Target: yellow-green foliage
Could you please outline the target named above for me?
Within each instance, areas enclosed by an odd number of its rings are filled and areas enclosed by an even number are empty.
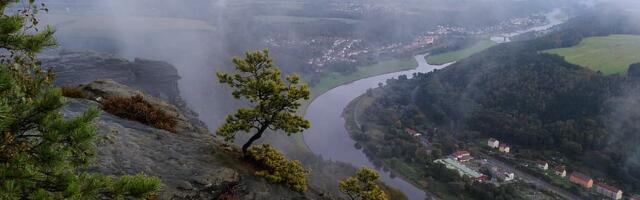
[[[269,182],[285,184],[295,191],[302,192],[306,190],[307,184],[307,177],[309,173],[309,170],[305,169],[299,161],[286,159],[282,153],[267,144],[265,144],[252,147],[249,151],[249,156],[258,166],[261,169],[255,173],[258,176],[265,177]]]
[[[227,142],[233,141],[237,132],[242,132],[249,133],[253,130],[257,131],[242,147],[243,154],[246,154],[249,147],[268,129],[272,130],[276,132],[279,130],[289,135],[302,132],[310,127],[310,122],[297,114],[302,101],[309,99],[310,93],[308,86],[300,81],[299,76],[294,74],[285,76],[284,80],[280,70],[274,63],[270,57],[268,49],[263,51],[249,52],[245,53],[245,58],[234,58],[233,62],[237,71],[230,73],[218,72],[217,75],[220,83],[228,85],[233,89],[232,95],[237,99],[242,98],[248,101],[251,107],[247,108],[239,108],[234,114],[227,116],[225,123],[219,127],[216,132],[220,136],[224,137]]]
[[[151,198],[153,194],[147,191],[160,191],[162,188],[162,181],[157,177],[148,177],[143,174],[138,174],[136,175],[128,175],[117,178],[115,181],[112,181],[111,189],[116,194],[111,198],[122,199],[127,196],[137,198],[146,199]]]
[[[375,170],[365,167],[358,169],[355,177],[349,177],[339,182],[340,191],[346,195],[352,200],[388,200],[388,197],[377,184],[376,182],[379,177],[379,175]]]

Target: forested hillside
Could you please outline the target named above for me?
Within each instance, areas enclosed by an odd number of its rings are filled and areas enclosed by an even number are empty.
[[[442,70],[427,74],[421,74],[412,80],[403,78],[387,81],[388,85],[380,89],[381,94],[364,111],[365,121],[388,127],[399,132],[407,127],[428,130],[432,133],[445,132],[451,133],[460,143],[454,141],[437,144],[435,148],[447,153],[481,138],[493,137],[514,145],[521,155],[536,158],[536,156],[556,157],[599,178],[605,178],[627,190],[637,191],[640,187],[640,178],[638,157],[640,150],[635,146],[640,142],[638,116],[640,79],[632,76],[613,75],[607,76],[580,66],[568,63],[561,57],[541,52],[548,49],[573,46],[587,37],[615,34],[636,34],[640,33],[637,19],[624,12],[601,7],[602,10],[573,19],[546,36],[532,40],[502,44],[458,62]],[[383,156],[365,147],[365,151],[374,156]],[[415,155],[395,155],[407,159]]]

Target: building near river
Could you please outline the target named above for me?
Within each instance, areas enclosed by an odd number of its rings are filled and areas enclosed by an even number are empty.
[[[623,191],[615,187],[602,183],[597,183],[595,188],[597,193],[615,200],[622,199]]]
[[[471,160],[472,159],[473,159],[468,151],[457,151],[452,154],[452,156],[453,158],[460,162],[466,162]]]
[[[493,138],[490,138],[487,143],[487,144],[490,148],[494,148],[494,149],[499,147],[499,141]]]
[[[554,173],[559,176],[564,178],[565,176],[566,178],[566,167],[563,165],[559,165],[554,168]]]
[[[538,160],[537,162],[536,160],[536,166],[542,170],[547,170],[549,166],[547,161]]]
[[[570,176],[570,182],[580,185],[583,187],[588,188],[592,188],[593,184],[593,179],[584,174],[577,172],[573,172]]]
[[[476,182],[482,182],[487,179],[487,176],[474,170],[470,168],[453,158],[449,157],[449,158],[435,160],[434,163],[440,163],[445,165],[448,169],[452,169],[457,171],[458,172],[460,176],[467,176]]]
[[[500,143],[499,150],[499,151],[505,153],[509,153],[511,149],[507,144],[502,143],[501,145]]]

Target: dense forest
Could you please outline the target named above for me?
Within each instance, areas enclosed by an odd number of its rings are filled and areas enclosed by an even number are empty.
[[[433,134],[437,130],[449,133],[459,141],[471,142],[478,138],[494,137],[520,148],[566,158],[566,162],[599,178],[606,178],[628,192],[640,190],[640,150],[636,147],[640,140],[640,124],[636,122],[640,116],[640,81],[637,64],[630,67],[628,75],[605,75],[567,62],[561,57],[540,52],[547,49],[574,46],[587,37],[615,34],[640,34],[637,17],[631,17],[626,13],[607,8],[598,8],[601,10],[575,18],[555,29],[555,31],[537,39],[502,44],[458,62],[442,70],[426,74],[418,74],[413,80],[402,77],[387,81],[387,85],[377,91],[376,99],[364,112],[364,120],[387,127],[389,135],[399,135],[404,128],[414,128]],[[445,141],[443,146],[436,141],[438,153],[448,153],[455,147],[463,148],[465,144]],[[365,152],[374,157],[389,157],[376,152],[385,152],[365,148]],[[405,145],[392,152],[407,153],[411,145]],[[397,154],[393,156],[409,159],[416,154]],[[444,137],[435,135],[431,140]],[[408,143],[391,141],[395,144]]]

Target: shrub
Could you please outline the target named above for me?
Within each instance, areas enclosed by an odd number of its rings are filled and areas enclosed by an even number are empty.
[[[119,117],[140,122],[154,127],[176,133],[177,120],[162,110],[154,106],[143,98],[145,97],[139,95],[129,97],[124,97],[116,96],[107,98],[102,104],[105,111]]]
[[[115,180],[109,181],[112,183],[110,187],[112,191],[116,191],[116,194],[115,199],[124,199],[125,195],[141,199],[149,199],[153,194],[146,191],[160,191],[163,185],[161,180],[156,177],[148,177],[143,174],[138,174],[136,175],[128,175],[120,177]]]
[[[309,170],[305,169],[299,161],[295,160],[287,160],[281,152],[266,144],[265,144],[250,148],[248,157],[262,169],[255,173],[257,176],[264,177],[270,182],[284,184],[293,190],[299,192],[305,191],[307,186],[307,177],[309,173]]]
[[[355,177],[349,177],[339,182],[339,187],[341,192],[346,195],[349,199],[354,200],[387,200],[389,199],[386,193],[378,186],[377,182],[379,178],[379,174],[375,170],[365,167],[358,169]]]
[[[62,86],[64,87],[61,87],[62,93],[63,96],[71,98],[82,98],[82,99],[86,98],[86,96],[79,87],[66,86]]]

